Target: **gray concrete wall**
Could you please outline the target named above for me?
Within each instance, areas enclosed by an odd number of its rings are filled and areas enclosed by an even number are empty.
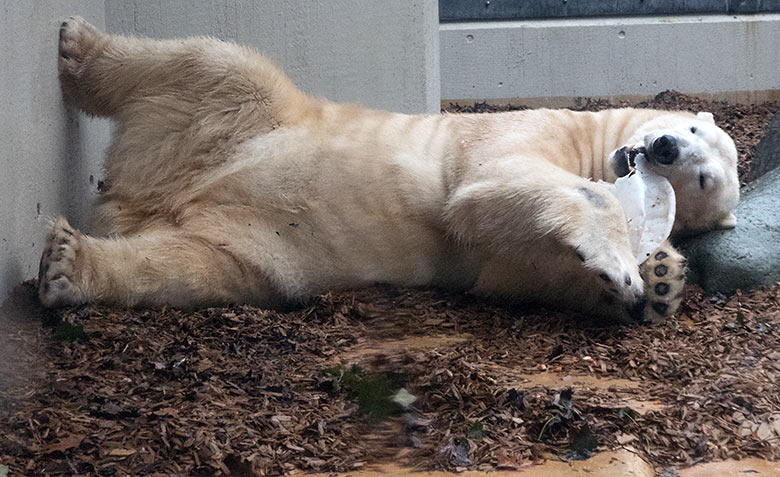
[[[104,4],[102,0],[63,0],[55,2],[9,1],[1,2],[0,29],[0,167],[0,301],[19,283],[36,275],[42,244],[45,219],[49,215],[65,214],[76,224],[83,225],[88,215],[89,203],[96,188],[95,183],[100,174],[100,157],[106,144],[108,125],[69,111],[62,105],[57,75],[57,52],[58,32],[62,19],[77,11],[88,17],[98,26],[104,24]]]
[[[106,0],[106,27],[111,32],[158,37],[211,35],[254,47],[280,65],[296,84],[307,93],[341,102],[357,102],[370,107],[410,113],[439,112],[438,1],[422,0],[414,2],[377,0],[308,0],[292,2],[288,0],[167,0],[163,2],[150,2],[143,0]]]
[[[32,1],[0,0],[0,185],[0,303],[17,284],[35,276],[42,247],[45,218],[63,214],[77,227],[85,228],[101,171],[101,156],[108,142],[109,123],[69,111],[62,105],[57,77],[57,39],[61,20],[76,13],[109,32],[164,37],[208,34],[257,47],[282,66],[299,86],[310,93],[339,101],[358,102],[368,106],[402,112],[437,112],[439,108],[438,46],[439,34],[437,1],[387,2],[380,0],[340,0],[291,2],[278,0],[167,0],[159,3],[140,0],[82,0]]]
[[[652,96],[669,88],[685,93],[729,94],[744,92],[780,92],[780,47],[780,14],[661,17],[611,18],[443,24],[441,28],[441,93],[445,100],[475,99],[609,97],[620,96]]]

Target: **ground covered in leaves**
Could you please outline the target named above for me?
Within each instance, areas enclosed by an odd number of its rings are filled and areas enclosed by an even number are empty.
[[[218,308],[189,312],[174,310],[129,310],[87,306],[44,314],[40,322],[4,337],[16,354],[6,351],[0,369],[0,462],[15,475],[65,474],[132,475],[158,474],[225,475],[277,474],[294,470],[317,471],[353,470],[389,460],[420,468],[520,469],[549,458],[579,459],[605,449],[629,446],[669,476],[674,468],[704,461],[751,456],[780,460],[780,284],[729,297],[705,295],[692,285],[677,318],[657,327],[609,326],[575,314],[504,306],[473,297],[426,290],[402,290],[386,287],[322,296],[303,308],[283,313],[249,307]],[[649,106],[713,110],[717,121],[734,135],[740,150],[742,178],[748,177],[751,152],[776,106],[733,106],[705,103],[672,92],[658,96]],[[585,109],[607,107],[600,103],[587,103]],[[12,369],[25,376],[8,379]]]

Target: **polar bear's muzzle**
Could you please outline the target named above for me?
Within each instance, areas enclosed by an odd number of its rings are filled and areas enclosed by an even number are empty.
[[[672,164],[679,156],[680,153],[676,138],[674,136],[666,134],[655,139],[651,143],[647,148],[647,152],[646,156],[650,161],[666,165]]]

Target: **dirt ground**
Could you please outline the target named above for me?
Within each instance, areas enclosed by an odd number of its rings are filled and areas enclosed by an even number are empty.
[[[395,462],[421,469],[521,470],[549,459],[581,459],[607,449],[628,448],[653,464],[661,476],[674,477],[677,468],[728,458],[780,458],[780,285],[726,296],[707,296],[691,285],[677,317],[662,325],[629,327],[601,323],[576,314],[497,304],[467,295],[386,287],[321,296],[303,308],[282,313],[245,306],[185,312],[173,309],[132,310],[87,306],[44,313],[35,303],[33,284],[26,284],[18,297],[28,321],[6,323],[0,346],[0,476],[7,465],[11,475],[231,475],[276,474],[297,470],[326,472],[363,469],[377,462]],[[713,111],[718,123],[733,135],[739,149],[741,178],[748,179],[753,148],[778,105],[743,106],[704,102],[669,91],[644,106]],[[495,111],[503,108],[479,105],[451,110]],[[607,103],[585,102],[582,109],[602,109]]]

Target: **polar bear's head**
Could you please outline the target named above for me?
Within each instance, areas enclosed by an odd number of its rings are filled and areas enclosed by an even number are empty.
[[[710,229],[733,228],[736,224],[736,218],[733,212],[739,197],[739,182],[737,172],[737,152],[734,142],[723,130],[716,126],[711,113],[668,113],[646,122],[637,129],[625,147],[614,152],[610,160],[619,176],[629,171],[626,161],[630,161],[630,151],[642,148],[650,168],[655,172],[667,178],[675,191],[677,206],[673,233],[693,233]]]

